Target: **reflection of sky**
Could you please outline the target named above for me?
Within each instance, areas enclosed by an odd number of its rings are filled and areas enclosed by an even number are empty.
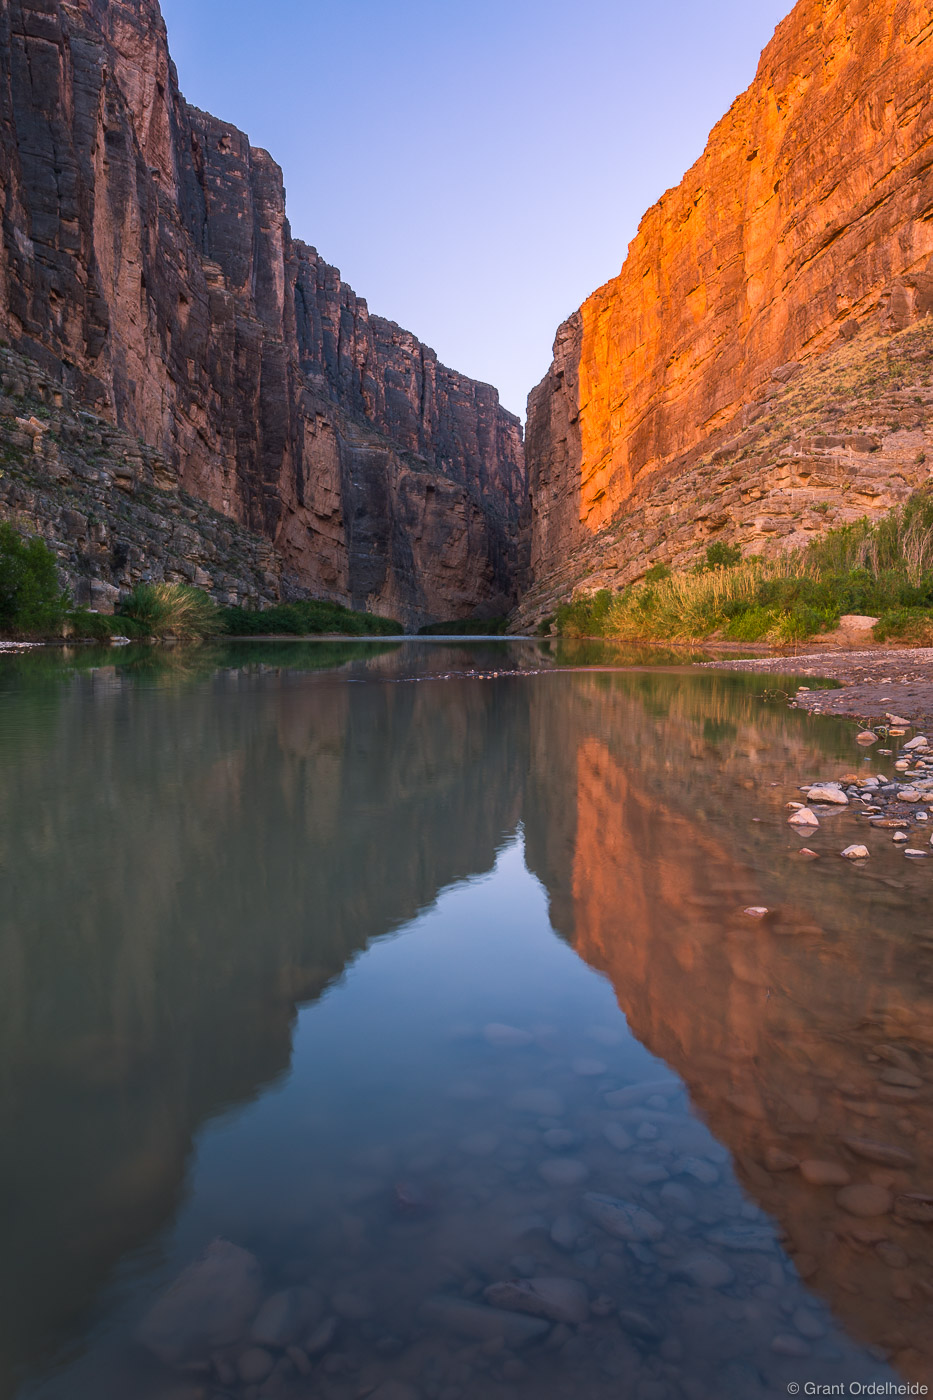
[[[258,12],[253,0],[161,0],[187,100],[243,128],[284,166],[293,231],[335,264],[375,312],[401,323],[435,348],[444,362],[499,387],[506,407],[524,414],[525,395],[547,368],[555,328],[593,289],[618,272],[641,215],[698,158],[710,129],[753,78],[759,53],[791,0],[670,0],[656,5],[630,0],[475,0],[469,5],[422,0],[267,0]]]

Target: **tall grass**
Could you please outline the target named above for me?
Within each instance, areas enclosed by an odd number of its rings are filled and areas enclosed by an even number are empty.
[[[206,593],[185,585],[169,583],[138,584],[120,605],[119,612],[121,617],[129,618],[136,626],[134,630],[155,638],[175,637],[180,640],[196,640],[220,631],[216,606]]]
[[[737,641],[793,642],[836,628],[841,615],[854,613],[879,617],[876,639],[933,640],[933,495],[919,491],[904,505],[874,524],[866,519],[830,532],[807,548],[771,560],[753,556],[735,564],[716,560],[735,557],[710,548],[706,564],[687,572],[651,577],[614,595],[607,590],[574,600],[557,611],[557,630],[567,636],[603,636],[629,640],[699,640],[716,634]]]

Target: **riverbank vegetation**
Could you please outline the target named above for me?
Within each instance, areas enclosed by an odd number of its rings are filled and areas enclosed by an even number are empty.
[[[137,641],[170,639],[192,641],[215,637],[340,635],[350,637],[399,635],[404,630],[398,621],[348,609],[331,601],[306,599],[262,609],[219,606],[203,591],[178,582],[138,583],[119,603],[111,615],[76,606],[59,584],[56,557],[41,538],[26,534],[7,521],[0,525],[0,636],[38,640],[68,639],[106,643],[116,637]]]
[[[643,580],[616,593],[606,590],[575,599],[557,610],[555,622],[559,634],[571,637],[601,637],[640,641],[655,640],[688,641],[715,637],[738,642],[793,643],[835,630],[842,615],[875,616],[874,640],[926,645],[933,643],[933,494],[919,491],[904,505],[874,524],[865,519],[829,532],[806,548],[771,560],[753,556],[741,560],[737,547],[718,543],[708,547],[706,559],[688,572],[672,573],[663,563],[654,566]]]

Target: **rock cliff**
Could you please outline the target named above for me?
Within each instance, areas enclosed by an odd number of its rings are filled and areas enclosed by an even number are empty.
[[[500,407],[495,391],[442,366],[433,351],[392,323],[376,318],[317,252],[291,236],[279,166],[236,129],[186,104],[179,89],[157,0],[11,0],[0,10],[0,333],[85,406],[161,454],[184,490],[273,544],[284,574],[304,590],[401,617],[408,623],[507,610],[521,576],[525,484],[520,423]]]
[[[752,457],[744,436],[799,369],[851,344],[876,343],[908,329],[933,310],[933,7],[928,0],[800,0],[763,54],[756,78],[714,130],[699,162],[646,214],[619,275],[596,292],[558,331],[551,370],[529,398],[527,451],[533,512],[532,567],[542,609],[558,593],[601,569],[622,583],[639,576],[671,532],[641,519],[642,537],[634,541],[628,512],[649,509],[658,490],[701,512],[713,495],[705,482],[683,478],[712,454]],[[789,532],[762,530],[728,508],[708,510],[693,542],[699,547],[713,528],[760,551],[770,533],[780,546]],[[761,463],[749,459],[736,475],[753,491]]]

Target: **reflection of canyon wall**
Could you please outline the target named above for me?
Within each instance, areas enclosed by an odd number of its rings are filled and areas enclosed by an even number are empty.
[[[373,316],[332,265],[290,234],[281,169],[239,130],[187,104],[179,89],[157,0],[11,0],[0,9],[0,330],[14,348],[37,360],[88,407],[160,450],[189,492],[272,541],[286,570],[303,588],[415,622],[508,609],[521,573],[519,530],[525,495],[520,423],[500,407],[496,390],[442,366],[432,350],[391,322]]]
[[[0,862],[4,887],[0,925],[0,1206],[5,1246],[0,1267],[0,1356],[27,1352],[31,1341],[84,1305],[117,1258],[168,1221],[180,1197],[193,1135],[213,1114],[250,1098],[288,1067],[295,1002],[315,997],[371,939],[410,919],[448,883],[491,867],[497,847],[517,822],[522,728],[493,699],[491,686],[446,687],[443,709],[427,685],[357,684],[283,676],[278,685],[237,672],[168,694],[102,670],[60,695],[35,686],[3,699],[17,747],[0,750],[4,774],[0,805]],[[89,691],[102,723],[89,723]]]
[[[681,1075],[713,1132],[732,1152],[745,1186],[780,1225],[802,1272],[856,1336],[891,1351],[905,1372],[930,1380],[933,1350],[928,1323],[933,1283],[930,1227],[893,1216],[859,1220],[838,1207],[834,1188],[808,1185],[793,1162],[819,1160],[845,1165],[853,1181],[879,1183],[898,1193],[933,1192],[933,1113],[928,1079],[921,1090],[889,1084],[891,1064],[912,1065],[921,1080],[933,1067],[933,989],[919,947],[930,948],[924,880],[910,896],[866,880],[859,912],[852,891],[853,872],[843,862],[802,865],[777,852],[765,877],[753,875],[748,858],[756,841],[775,845],[774,830],[750,825],[750,816],[784,818],[769,782],[799,778],[801,758],[768,745],[768,711],[733,712],[730,734],[690,711],[689,690],[665,717],[616,685],[576,689],[570,706],[536,705],[532,732],[551,765],[538,796],[549,816],[546,825],[525,809],[529,859],[553,894],[551,916],[582,957],[609,976],[635,1035]],[[910,1153],[917,1165],[893,1168],[861,1158],[845,1146],[844,1139],[869,1139]],[[768,904],[776,914],[760,923],[741,914],[747,904]],[[564,839],[554,829],[554,813],[564,813]],[[716,768],[697,762],[716,748]]]

